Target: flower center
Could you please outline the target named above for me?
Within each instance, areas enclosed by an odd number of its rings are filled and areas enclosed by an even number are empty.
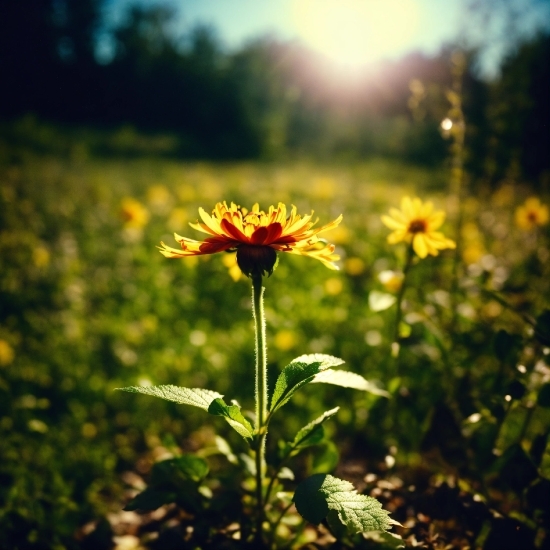
[[[537,222],[538,218],[537,213],[534,211],[529,211],[527,217],[527,219],[531,222]]]
[[[421,232],[426,232],[427,226],[426,221],[421,219],[416,219],[418,220],[414,220],[409,223],[408,232],[413,234]]]

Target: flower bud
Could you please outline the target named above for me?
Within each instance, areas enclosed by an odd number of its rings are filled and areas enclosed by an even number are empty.
[[[268,275],[269,277],[273,272],[277,263],[277,253],[271,246],[240,245],[237,250],[237,263],[242,272],[249,277]]]

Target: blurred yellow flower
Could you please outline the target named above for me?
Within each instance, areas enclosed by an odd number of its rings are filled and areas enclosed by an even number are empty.
[[[334,245],[322,242],[316,235],[334,228],[341,222],[341,215],[335,220],[319,228],[312,229],[317,222],[312,220],[312,214],[303,216],[298,215],[293,205],[287,218],[286,206],[280,202],[277,207],[270,206],[267,212],[261,211],[257,202],[250,211],[233,203],[229,207],[225,202],[217,203],[211,215],[200,207],[199,212],[203,223],[190,223],[192,228],[212,236],[201,242],[175,234],[175,239],[180,243],[182,250],[169,247],[161,242],[160,251],[165,257],[172,258],[212,254],[224,251],[237,251],[236,259],[239,267],[244,274],[250,277],[272,273],[277,259],[277,251],[307,256],[317,259],[330,269],[338,269],[334,262],[340,258],[334,252]]]
[[[231,278],[236,282],[242,277],[242,273],[237,263],[236,254],[229,253],[222,256],[222,262],[224,266],[228,268],[228,272]]]
[[[333,277],[325,280],[324,287],[326,294],[334,296],[340,294],[343,289],[343,284],[341,279]]]
[[[121,215],[126,227],[140,228],[147,224],[149,217],[149,211],[138,201],[131,197],[125,197],[121,202]]]
[[[168,189],[165,185],[160,184],[158,185],[154,185],[149,187],[147,191],[147,198],[150,203],[157,204],[163,204],[169,202],[171,199],[171,195]]]
[[[0,338],[0,366],[6,366],[12,363],[15,357],[15,353],[11,345],[6,341]]]
[[[43,246],[39,246],[33,250],[33,261],[35,266],[40,268],[45,267],[49,264],[50,260],[50,254],[47,248]]]
[[[282,351],[287,351],[295,347],[297,343],[297,338],[294,332],[286,329],[282,329],[275,334],[274,340],[274,344],[276,348]]]
[[[172,196],[170,192],[166,186],[161,184],[150,186],[147,190],[147,199],[149,204],[152,211],[158,214],[164,214],[169,207],[172,200]]]
[[[385,270],[380,272],[378,276],[379,280],[387,291],[394,293],[398,292],[401,287],[403,282],[404,276],[402,272],[397,272],[390,270]]]
[[[357,276],[362,274],[365,270],[365,263],[361,258],[357,257],[350,257],[345,260],[344,264],[344,268],[347,273],[352,276]]]
[[[515,216],[516,225],[521,229],[526,230],[532,230],[537,226],[541,226],[547,224],[549,219],[549,210],[547,206],[541,203],[539,199],[535,197],[529,197],[524,204],[516,209]]]
[[[440,250],[457,247],[455,242],[447,238],[440,232],[436,231],[443,223],[446,214],[442,211],[433,211],[433,204],[429,202],[424,203],[418,198],[412,199],[406,196],[401,199],[401,210],[390,208],[390,215],[385,215],[381,217],[383,223],[394,231],[386,238],[391,245],[403,241],[412,244],[413,251],[421,258],[426,258],[428,254],[437,256]]]
[[[171,212],[168,219],[167,225],[169,229],[173,231],[182,226],[187,222],[188,218],[187,214],[185,209],[180,207],[175,207]]]

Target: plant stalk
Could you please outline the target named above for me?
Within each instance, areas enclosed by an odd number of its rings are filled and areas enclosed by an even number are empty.
[[[391,346],[392,346],[391,355],[397,358],[399,351],[399,328],[402,316],[402,303],[406,287],[408,272],[411,266],[414,253],[411,240],[411,242],[408,247],[406,259],[403,271],[403,278],[401,287],[400,287],[396,302],[396,314],[393,338]]]
[[[265,513],[265,505],[263,495],[263,482],[266,470],[265,459],[265,441],[267,429],[267,418],[268,414],[267,403],[268,398],[267,385],[267,355],[265,321],[265,316],[263,302],[263,294],[265,289],[262,285],[262,275],[252,275],[252,306],[255,329],[255,372],[256,376],[255,383],[256,442],[255,449],[257,510],[256,542],[261,545],[263,541],[262,531]]]

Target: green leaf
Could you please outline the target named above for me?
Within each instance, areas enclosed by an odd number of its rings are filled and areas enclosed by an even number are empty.
[[[313,383],[327,383],[348,388],[350,388],[368,392],[380,396],[389,397],[390,395],[386,390],[381,389],[361,376],[353,372],[338,370],[326,370],[315,375],[311,381]]]
[[[308,521],[318,525],[328,514],[330,510],[335,510],[341,522],[353,533],[378,530],[385,531],[389,529],[392,524],[398,524],[389,517],[389,513],[385,511],[377,500],[368,496],[358,494],[351,483],[326,474],[315,474],[299,484],[296,490],[293,500],[299,513]]]
[[[546,382],[541,388],[538,395],[537,400],[537,404],[542,407],[546,408],[550,408],[550,382]]]
[[[222,398],[217,398],[213,400],[208,408],[209,413],[216,416],[223,416],[230,425],[244,438],[248,440],[252,440],[254,434],[253,429],[250,423],[242,414],[238,405],[227,405]]]
[[[188,388],[171,385],[160,385],[158,386],[137,386],[117,388],[117,390],[154,396],[162,399],[180,404],[184,404],[198,407],[207,411],[212,401],[223,396],[217,392],[211,390],[196,388]]]
[[[393,295],[375,290],[374,290],[369,293],[368,301],[369,307],[372,311],[377,312],[383,311],[391,307],[396,301],[396,297]]]
[[[338,365],[343,364],[343,360],[337,358],[332,356],[321,354],[313,354],[309,355],[303,355],[295,359],[283,369],[276,382],[274,391],[271,400],[270,412],[273,412],[283,406],[298,389],[312,380],[315,375],[325,370]]]
[[[177,497],[176,492],[168,490],[157,490],[152,488],[148,488],[137,495],[124,507],[124,511],[136,511],[134,510],[150,511],[155,510],[164,505],[174,502]]]
[[[286,443],[281,454],[286,457],[302,449],[320,442],[324,436],[324,430],[322,424],[328,419],[335,415],[339,409],[339,407],[335,407],[335,408],[325,412],[320,416],[299,430],[292,442]]]
[[[151,485],[158,485],[170,483],[177,484],[179,480],[190,480],[199,483],[205,478],[209,470],[207,462],[201,458],[190,454],[186,454],[174,458],[161,461],[154,464],[151,473]]]

